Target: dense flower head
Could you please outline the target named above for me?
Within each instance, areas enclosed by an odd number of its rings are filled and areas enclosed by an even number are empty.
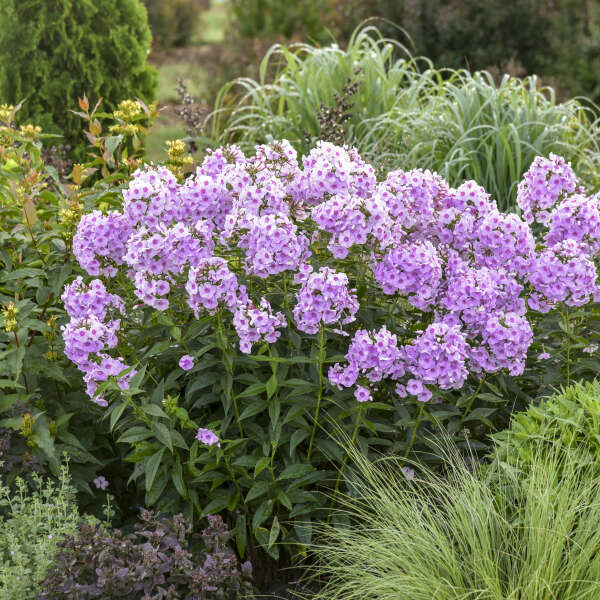
[[[385,181],[379,184],[377,188],[377,193],[387,207],[391,216],[402,224],[407,229],[431,221],[436,210],[443,207],[450,190],[448,185],[441,176],[428,170],[416,169],[409,171],[397,170],[389,173]]]
[[[75,257],[83,269],[90,275],[94,276],[105,275],[111,277],[115,276],[118,271],[117,267],[123,263],[123,257],[126,251],[127,241],[132,232],[131,224],[126,216],[117,212],[110,212],[105,215],[96,210],[82,217],[78,225],[77,231],[73,239],[73,250]]]
[[[200,219],[205,219],[213,223],[217,230],[222,228],[226,214],[231,210],[233,203],[232,194],[226,187],[224,182],[212,178],[206,175],[196,174],[196,176],[189,177],[177,188],[176,203],[172,211],[176,221],[193,225]]]
[[[247,228],[239,239],[238,246],[245,251],[245,272],[263,278],[289,270],[294,271],[309,258],[309,239],[303,234],[298,232],[296,226],[287,216],[268,214],[260,217],[250,217],[246,222]]]
[[[376,383],[387,377],[392,377],[396,378],[402,375],[404,371],[402,363],[400,361],[401,353],[398,347],[397,337],[384,326],[377,331],[370,331],[362,329],[356,332],[345,357],[347,365],[342,367],[339,363],[330,368],[328,375],[330,382],[339,388],[352,386],[358,378],[365,378],[371,383]]]
[[[97,317],[100,321],[104,321],[108,314],[121,313],[125,312],[124,304],[121,298],[115,294],[108,293],[104,284],[100,279],[94,279],[86,284],[80,275],[71,283],[66,286],[61,297],[68,315],[72,318],[84,318],[90,315]]]
[[[443,201],[444,208],[454,208],[460,211],[471,215],[477,220],[482,219],[489,214],[497,211],[496,204],[491,199],[490,194],[486,192],[482,186],[471,180],[462,183],[458,188],[452,190],[444,196]]]
[[[473,371],[480,373],[485,372],[492,373],[506,368],[511,375],[521,375],[524,369],[527,351],[532,341],[533,334],[530,325],[525,316],[510,312],[506,313],[499,311],[488,316],[486,324],[481,333],[481,344],[473,346],[470,351],[470,365]]]
[[[65,345],[65,354],[71,360],[83,371],[90,363],[90,354],[98,353],[115,347],[118,342],[116,333],[120,327],[120,320],[115,320],[104,323],[91,313],[84,317],[72,318],[67,325],[62,326],[62,335]]]
[[[544,313],[548,311],[559,303],[563,302],[568,306],[581,306],[598,297],[597,271],[593,262],[589,259],[579,243],[572,239],[568,239],[542,251],[538,256],[529,278],[533,291],[529,299],[530,308]]]
[[[535,241],[528,225],[515,214],[504,214],[494,211],[487,214],[482,220],[475,232],[473,247],[475,257],[480,265],[496,269],[501,267],[509,271],[514,271],[523,277],[530,270],[534,260],[535,252]]]
[[[135,226],[139,224],[152,228],[160,224],[169,226],[176,217],[175,207],[178,183],[172,172],[166,167],[145,166],[135,172],[129,185],[123,192],[124,203],[123,208],[123,213],[130,225]]]
[[[365,163],[354,148],[336,146],[329,142],[319,141],[316,146],[307,156],[303,157],[303,169],[301,186],[303,198],[308,204],[318,204],[332,195],[344,193],[366,197],[374,190],[376,184],[375,173],[373,167]]]
[[[298,329],[310,334],[317,333],[323,324],[335,324],[342,325],[347,324],[355,320],[355,315],[359,307],[354,291],[348,288],[348,278],[345,273],[341,273],[327,267],[322,267],[319,271],[310,273],[303,283],[297,295],[297,303],[293,310]]]
[[[207,153],[201,165],[197,170],[197,175],[210,177],[211,179],[216,180],[225,173],[232,165],[245,163],[246,159],[241,149],[235,145],[228,146],[215,149],[207,149]]]
[[[456,253],[450,253],[445,270],[445,280],[438,295],[437,308],[438,319],[449,325],[463,326],[469,335],[477,335],[485,325],[490,312],[501,310],[524,314],[526,309],[524,300],[521,296],[523,287],[512,275],[501,269],[492,269],[485,267],[473,267]]]
[[[401,243],[397,246],[391,248],[381,257],[375,257],[372,263],[372,268],[375,278],[387,295],[397,293],[408,297],[409,302],[418,308],[426,310],[431,306],[435,299],[442,280],[442,260],[433,244],[429,240],[411,243]]]
[[[240,301],[244,301],[247,297],[245,287],[239,285],[236,276],[229,269],[227,261],[219,257],[201,258],[196,266],[190,268],[187,282],[184,287],[188,295],[187,302],[197,318],[203,309],[213,314],[220,307],[224,307],[234,311]]]
[[[576,177],[570,165],[561,157],[551,153],[548,158],[542,157],[536,157],[518,186],[517,203],[523,212],[525,220],[530,223],[534,221],[541,223],[547,223],[551,212],[557,204],[578,189]]]
[[[413,375],[415,381],[425,385],[436,385],[443,389],[457,389],[462,386],[468,374],[466,363],[468,352],[468,345],[463,333],[458,326],[452,326],[439,322],[434,322],[410,343],[401,348],[402,354],[401,358],[407,371]],[[409,393],[418,396],[421,401],[429,399],[430,395],[429,390],[409,381],[406,388]]]
[[[582,194],[574,194],[563,201],[552,211],[548,224],[548,230],[545,236],[545,242],[549,247],[568,239],[576,240],[589,256],[594,257],[600,253],[600,194],[588,198]]]
[[[240,340],[240,350],[247,354],[251,352],[252,345],[257,342],[262,341],[272,343],[276,342],[280,335],[278,329],[286,326],[286,320],[284,315],[280,312],[274,313],[270,304],[265,298],[262,298],[259,306],[256,306],[250,301],[240,304],[235,311],[233,318],[233,324]]]

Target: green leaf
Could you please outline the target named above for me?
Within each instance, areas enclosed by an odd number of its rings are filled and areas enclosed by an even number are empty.
[[[239,420],[241,421],[248,418],[253,416],[261,412],[267,408],[269,400],[265,399],[260,401],[255,402],[246,407],[242,412]]]
[[[149,415],[157,417],[161,417],[167,419],[168,419],[168,416],[158,404],[148,404],[142,404],[140,407],[143,412]]]
[[[245,514],[241,514],[237,517],[235,529],[235,534],[236,546],[239,554],[242,559],[244,558],[247,541],[247,528]]]
[[[293,479],[302,477],[316,470],[311,464],[294,464],[285,468],[279,475],[278,480]]]
[[[277,377],[274,373],[269,379],[266,384],[267,397],[270,399],[273,395],[277,389],[278,385]]]
[[[152,425],[152,429],[155,434],[157,439],[164,445],[168,447],[172,455],[173,452],[173,445],[170,432],[166,425],[161,422],[153,422]]]
[[[142,426],[136,426],[128,430],[122,435],[121,435],[117,441],[117,443],[127,443],[132,444],[141,441],[145,440],[152,436],[152,431]]]
[[[275,516],[272,524],[269,536],[268,549],[269,549],[274,545],[277,540],[279,536],[280,531],[280,527],[279,522],[277,516]]]
[[[250,489],[245,498],[245,502],[249,502],[263,495],[268,491],[270,486],[270,482],[261,480],[254,483],[254,485]]]
[[[270,462],[270,457],[266,456],[268,457],[263,457],[257,461],[255,466],[254,473],[254,478],[256,478],[263,470],[269,466]]]
[[[292,457],[298,444],[308,437],[309,433],[307,430],[297,430],[292,433],[290,440],[290,448],[289,452],[291,458]]]
[[[255,396],[258,396],[263,393],[266,389],[266,385],[263,383],[254,383],[247,387],[247,388],[237,395],[238,398],[243,398]]]
[[[178,459],[173,468],[171,476],[176,489],[182,498],[187,499],[188,497],[187,491],[183,476],[183,469],[181,464]]]
[[[163,447],[155,453],[146,461],[144,469],[145,471],[145,477],[146,491],[150,492],[154,483],[155,478],[161,463],[162,458],[164,453],[166,449]]]
[[[254,514],[252,522],[252,528],[254,532],[271,514],[273,507],[273,499],[268,499],[262,502]]]
[[[113,405],[111,408],[110,419],[110,431],[113,431],[116,424],[119,419],[127,407],[127,402],[121,402],[123,403]]]

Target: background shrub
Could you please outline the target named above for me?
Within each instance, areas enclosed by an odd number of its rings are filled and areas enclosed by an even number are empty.
[[[577,455],[539,447],[532,452],[526,472],[517,467],[487,471],[469,468],[457,450],[438,445],[435,452],[443,459],[443,473],[435,474],[419,465],[411,464],[412,469],[396,458],[371,463],[354,450],[355,468],[350,492],[338,510],[340,515],[351,520],[349,527],[319,525],[319,541],[311,548],[317,561],[317,567],[307,569],[325,585],[314,598],[318,600],[393,600],[400,598],[455,600],[470,598],[501,600],[524,598],[576,600],[600,594],[600,534],[596,525],[600,512],[600,482],[595,465],[583,464]]]
[[[13,486],[7,486],[4,480],[0,481],[0,600],[21,600],[38,599],[40,590],[39,584],[51,564],[58,549],[58,545],[66,536],[75,532],[79,519],[78,509],[74,497],[74,491],[70,486],[67,469],[63,467],[60,472],[58,484],[42,480],[39,476],[34,475],[29,486],[19,477]]]
[[[234,29],[241,35],[247,37],[282,35],[289,38],[296,34],[301,34],[304,38],[314,40],[323,40],[328,38],[323,18],[327,11],[327,4],[318,0],[299,0],[293,3],[283,2],[276,0],[230,0],[233,20],[232,24]]]
[[[201,11],[209,8],[210,0],[142,0],[148,11],[148,19],[152,33],[154,46],[161,48],[179,47],[188,45],[196,29]]]
[[[78,157],[82,157],[85,145],[79,135],[80,127],[79,118],[70,112],[69,108],[76,108],[75,99],[85,93],[92,98],[103,98],[104,111],[113,111],[121,100],[139,97],[148,103],[154,99],[157,80],[155,71],[146,64],[151,38],[145,8],[136,0],[5,0],[0,5],[0,102],[13,104],[25,100],[19,118],[22,123],[31,122],[42,127],[45,132],[63,134],[65,142],[74,148]]]
[[[298,151],[305,154],[328,128],[328,121],[318,118],[324,107],[332,114],[343,100],[348,106],[347,117],[338,129],[345,142],[355,145],[365,160],[381,165],[382,170],[426,168],[439,172],[454,186],[466,179],[474,179],[493,195],[503,210],[514,210],[517,183],[535,156],[559,153],[570,161],[590,191],[599,188],[600,128],[592,112],[573,100],[559,104],[552,89],[539,87],[536,78],[521,80],[505,76],[498,85],[490,74],[435,69],[426,61],[398,57],[402,50],[383,38],[376,29],[369,27],[355,31],[345,51],[335,46],[320,48],[303,44],[287,48],[279,45],[272,47],[263,60],[258,81],[244,78],[226,84],[219,93],[212,116],[210,134],[219,144],[236,143],[248,151],[255,144],[283,138],[290,140]],[[348,98],[343,93],[349,81],[358,85]]]

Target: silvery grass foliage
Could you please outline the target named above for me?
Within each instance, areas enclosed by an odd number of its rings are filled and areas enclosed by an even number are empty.
[[[334,44],[322,47],[300,44],[288,46],[274,45],[263,58],[257,80],[242,78],[227,83],[220,91],[206,129],[217,144],[238,143],[246,152],[258,144],[286,138],[304,155],[322,135],[317,117],[321,107],[334,107],[336,93],[341,93],[348,79],[356,79],[361,83],[354,97],[353,115],[346,124],[346,142],[355,145],[363,158],[388,169],[421,167],[437,171],[454,186],[466,179],[474,179],[496,198],[502,210],[515,210],[516,184],[536,155],[559,153],[571,162],[588,188],[597,190],[600,155],[598,122],[592,110],[575,100],[559,103],[552,88],[542,86],[536,77],[521,79],[505,76],[497,83],[490,73],[436,68],[428,59],[411,57],[406,48],[382,36],[374,26],[356,28],[345,50]]]
[[[311,549],[317,565],[308,570],[324,587],[312,600],[590,600],[600,597],[600,480],[593,464],[582,465],[574,453],[539,448],[525,470],[499,462],[494,469],[470,468],[455,447],[441,444],[437,450],[444,459],[444,470],[441,474],[413,464],[414,471],[395,458],[371,462],[355,449],[352,453],[354,467],[351,490],[339,503],[336,515],[350,521],[350,526],[323,524],[318,527],[318,540]]]

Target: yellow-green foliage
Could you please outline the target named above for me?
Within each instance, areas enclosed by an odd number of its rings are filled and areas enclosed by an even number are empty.
[[[500,461],[523,466],[530,465],[538,449],[549,451],[554,447],[576,453],[581,464],[593,463],[600,474],[600,383],[596,381],[570,387],[551,397],[543,400],[538,406],[531,405],[528,410],[514,415],[509,429],[494,435],[499,444],[495,452],[495,458]]]

